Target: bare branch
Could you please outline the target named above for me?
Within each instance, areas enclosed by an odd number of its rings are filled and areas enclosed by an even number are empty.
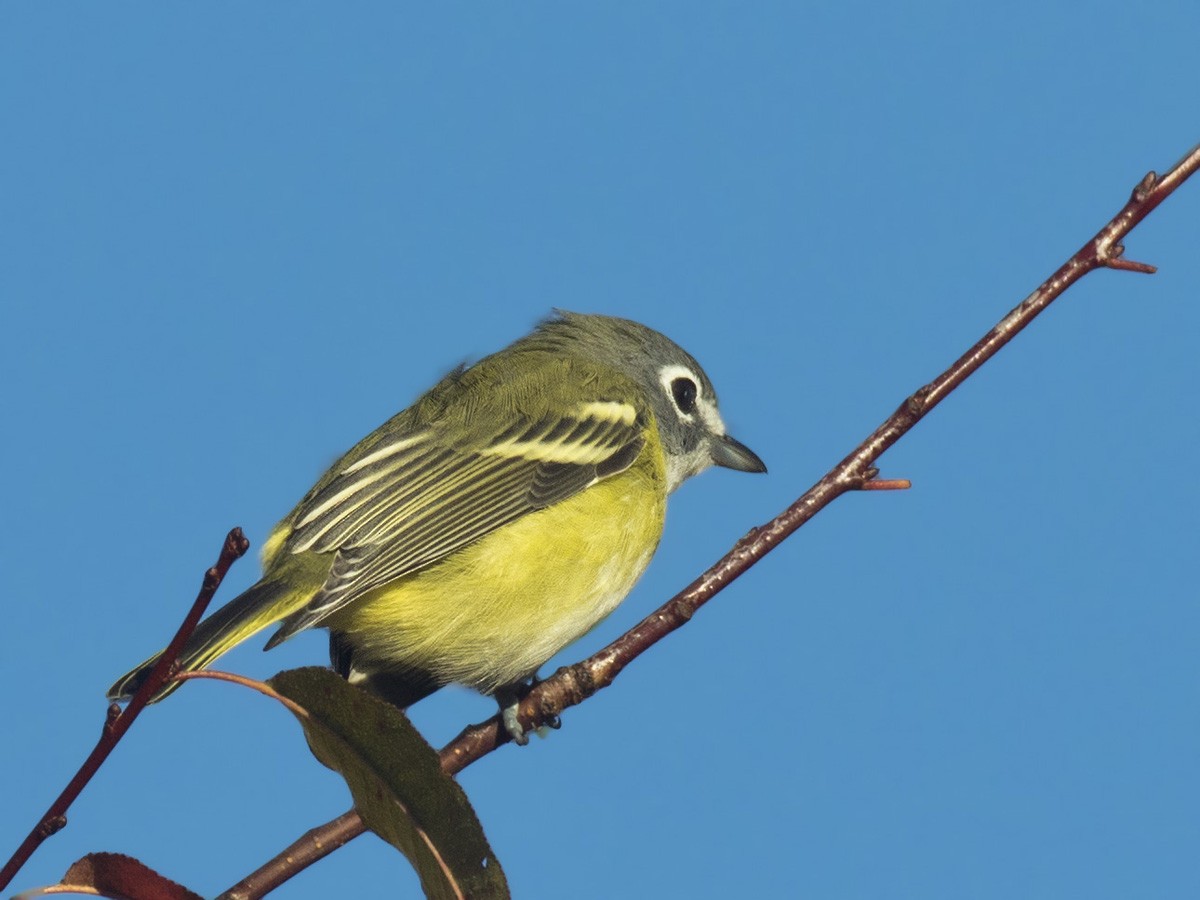
[[[246,552],[250,544],[240,528],[233,528],[226,537],[216,565],[206,571],[201,588],[188,614],[149,675],[123,711],[116,703],[109,706],[101,735],[95,747],[66,787],[41,818],[0,872],[0,890],[6,887],[42,842],[66,825],[66,811],[82,791],[149,701],[171,674],[180,653],[193,632],[232,564]]]

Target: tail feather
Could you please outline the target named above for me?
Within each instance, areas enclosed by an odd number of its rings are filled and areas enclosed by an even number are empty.
[[[204,668],[230,649],[278,620],[292,610],[284,601],[295,591],[280,581],[261,581],[200,622],[179,656],[179,670],[190,671]],[[128,700],[139,689],[160,657],[160,651],[115,682],[108,690],[107,697],[110,701]],[[150,702],[157,702],[170,694],[179,686],[179,682],[171,682],[157,692]]]

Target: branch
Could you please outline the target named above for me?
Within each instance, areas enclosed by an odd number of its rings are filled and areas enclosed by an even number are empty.
[[[123,711],[116,703],[110,705],[101,735],[94,749],[60,795],[51,805],[0,872],[0,891],[7,886],[44,840],[66,826],[66,812],[124,735],[145,706],[172,674],[180,653],[193,632],[232,564],[247,551],[249,543],[240,528],[233,528],[226,537],[216,565],[206,571],[201,588],[190,610],[171,641],[144,682]]]
[[[1083,275],[1103,267],[1153,274],[1155,267],[1123,259],[1123,238],[1200,167],[1200,149],[1198,145],[1161,178],[1151,171],[1140,182],[1121,211],[1037,289],[933,381],[912,394],[873,433],[788,508],[765,525],[752,529],[725,555],[686,588],[616,641],[582,662],[563,668],[533,688],[522,702],[520,720],[527,727],[541,725],[610,684],[627,664],[684,623],[702,606],[835,499],[848,491],[868,488],[876,474],[875,461]],[[510,739],[498,716],[478,725],[470,726],[441,751],[450,771],[455,773]]]
[[[563,668],[533,688],[520,704],[520,722],[527,728],[552,722],[566,708],[576,705],[608,685],[635,658],[691,619],[696,611],[840,495],[855,489],[902,489],[905,482],[873,482],[879,457],[1085,274],[1102,267],[1151,274],[1155,267],[1124,259],[1123,238],[1200,167],[1199,145],[1162,177],[1151,171],[1137,186],[1121,211],[1049,278],[938,377],[908,397],[888,419],[809,490],[769,523],[752,529],[730,551],[673,598],[617,640],[584,661]],[[331,822],[311,830],[272,860],[222,897],[254,900],[365,830],[356,812],[351,810]],[[466,728],[440,752],[444,770],[453,775],[511,739],[498,717]]]

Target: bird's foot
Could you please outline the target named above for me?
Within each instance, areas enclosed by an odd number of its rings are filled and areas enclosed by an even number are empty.
[[[528,734],[518,720],[519,704],[540,681],[535,674],[528,679],[498,689],[493,695],[500,708],[502,722],[507,732],[516,744],[522,746],[528,745]],[[560,729],[561,721],[558,716],[554,716],[535,731],[542,737],[548,729]]]

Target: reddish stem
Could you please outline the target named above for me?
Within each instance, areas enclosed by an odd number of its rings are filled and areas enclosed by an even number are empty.
[[[170,675],[179,655],[232,564],[245,553],[250,545],[240,528],[234,528],[227,536],[216,564],[206,572],[201,588],[188,614],[147,678],[123,711],[116,703],[109,706],[102,732],[97,744],[66,787],[41,818],[0,872],[0,891],[7,886],[44,840],[65,826],[67,810],[101,766],[142,710]]]

